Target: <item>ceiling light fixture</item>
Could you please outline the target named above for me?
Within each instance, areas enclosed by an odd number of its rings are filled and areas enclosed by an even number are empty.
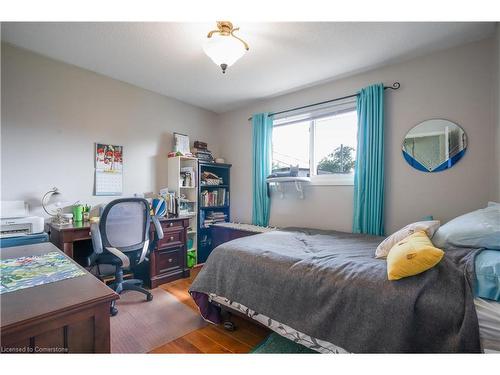
[[[214,63],[222,68],[222,73],[225,73],[226,69],[233,64],[249,50],[248,44],[240,38],[234,35],[234,32],[239,30],[239,27],[235,29],[230,21],[217,21],[218,30],[213,30],[208,33],[207,38],[203,46],[204,52],[211,58]]]

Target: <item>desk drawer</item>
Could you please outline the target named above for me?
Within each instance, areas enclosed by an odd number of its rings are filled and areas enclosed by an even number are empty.
[[[183,228],[183,221],[181,220],[178,220],[174,221],[170,221],[162,222],[161,225],[164,232],[177,231],[182,230]]]
[[[183,245],[184,236],[184,232],[183,230],[179,230],[175,231],[171,230],[173,231],[165,231],[164,233],[164,237],[158,241],[158,248],[177,247],[179,247]]]
[[[76,241],[90,239],[91,237],[90,229],[88,228],[79,228],[81,229],[76,229],[69,231],[63,231],[62,233],[64,243],[65,242],[74,242]]]
[[[184,263],[182,257],[183,252],[181,247],[176,249],[164,249],[156,250],[154,255],[155,257],[156,274],[162,274],[173,271],[182,267]]]

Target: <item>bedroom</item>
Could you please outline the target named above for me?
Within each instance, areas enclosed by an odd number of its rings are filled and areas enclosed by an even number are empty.
[[[500,139],[499,72],[500,28],[497,21],[471,22],[462,16],[437,22],[350,22],[313,16],[315,22],[251,19],[215,16],[175,20],[124,18],[119,22],[86,16],[73,24],[66,15],[28,20],[20,14],[3,20],[1,25],[2,167],[2,352],[53,352],[158,353],[161,362],[181,353],[500,353]],[[85,304],[83,323],[68,323]],[[44,261],[62,267],[64,272],[46,270]]]

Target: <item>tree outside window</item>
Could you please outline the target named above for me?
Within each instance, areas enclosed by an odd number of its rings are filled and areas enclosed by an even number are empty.
[[[349,146],[345,146],[342,144],[332,152],[321,160],[320,161],[317,166],[317,175],[323,174],[344,173],[351,173],[354,169],[355,164],[354,155],[354,148]]]

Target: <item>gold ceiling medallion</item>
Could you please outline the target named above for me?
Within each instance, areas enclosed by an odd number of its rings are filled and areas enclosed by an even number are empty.
[[[207,35],[207,39],[203,48],[206,54],[218,65],[222,68],[222,72],[225,73],[226,69],[233,64],[249,50],[248,44],[242,39],[234,34],[234,32],[239,30],[239,27],[234,28],[232,23],[228,21],[217,21],[217,27],[218,29],[210,31]]]

